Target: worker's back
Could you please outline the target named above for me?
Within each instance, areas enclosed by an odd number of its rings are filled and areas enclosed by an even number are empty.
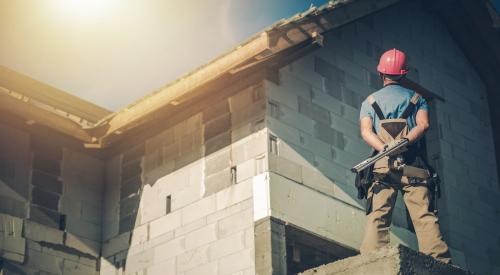
[[[415,91],[408,89],[396,84],[388,85],[373,93],[372,95],[379,106],[385,118],[389,119],[400,118],[410,103],[411,98],[415,95]],[[371,117],[376,131],[378,134],[380,120],[371,105],[368,100],[364,100],[361,107],[360,118],[367,116]],[[412,114],[411,113],[407,120],[409,131],[416,125],[415,116],[416,112],[420,109],[428,110],[428,106],[425,100],[421,97],[418,101]]]

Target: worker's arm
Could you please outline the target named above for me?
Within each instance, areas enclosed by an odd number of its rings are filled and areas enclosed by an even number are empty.
[[[424,134],[429,127],[428,111],[424,109],[420,109],[417,111],[416,118],[416,126],[412,129],[411,130],[406,137],[407,139],[408,137],[409,142],[412,143],[417,140],[424,135]]]
[[[361,136],[366,143],[376,150],[380,152],[384,150],[384,144],[378,136],[373,132],[373,128],[372,119],[369,117],[362,117],[360,121]]]

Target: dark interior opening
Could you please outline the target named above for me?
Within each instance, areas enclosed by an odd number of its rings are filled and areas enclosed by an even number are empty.
[[[287,274],[296,274],[315,267],[349,257],[359,254],[356,250],[340,244],[336,242],[317,235],[311,232],[306,231],[295,226],[288,224],[286,227],[286,244],[287,266]]]

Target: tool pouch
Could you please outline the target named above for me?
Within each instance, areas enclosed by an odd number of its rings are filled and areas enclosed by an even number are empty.
[[[356,174],[355,183],[355,187],[357,188],[358,194],[357,192],[357,197],[358,199],[362,199],[367,198],[368,191],[373,181],[373,172],[374,164],[366,169]],[[375,156],[377,153],[377,151],[373,151],[371,155],[371,157]]]

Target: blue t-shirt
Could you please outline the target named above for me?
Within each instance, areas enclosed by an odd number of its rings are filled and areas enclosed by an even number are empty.
[[[410,103],[411,98],[415,95],[415,91],[403,87],[399,85],[388,85],[372,94],[372,95],[382,111],[386,119],[400,118]],[[361,105],[360,115],[360,119],[364,117],[370,117],[377,133],[379,128],[379,118],[366,98]],[[428,106],[426,100],[421,96],[418,101],[412,114],[408,117],[407,122],[410,131],[416,124],[416,119],[415,119],[417,111],[421,109],[428,110]]]

